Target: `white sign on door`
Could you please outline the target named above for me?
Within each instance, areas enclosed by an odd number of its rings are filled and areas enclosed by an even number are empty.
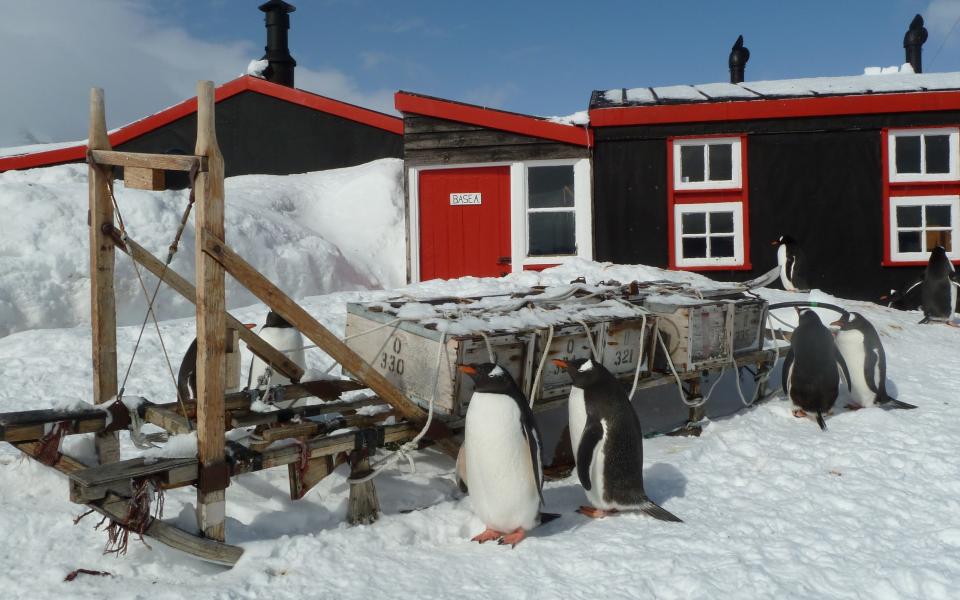
[[[481,193],[450,193],[450,206],[471,205],[481,205],[482,201]]]

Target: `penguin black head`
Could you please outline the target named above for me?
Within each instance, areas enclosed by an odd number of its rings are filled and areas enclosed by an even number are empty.
[[[458,369],[462,372],[468,374],[474,382],[474,390],[478,392],[493,393],[507,393],[516,388],[516,384],[512,376],[505,369],[494,363],[481,363],[477,364],[468,364],[458,365]]]
[[[589,358],[580,358],[567,361],[558,359],[552,360],[553,364],[561,368],[565,369],[571,378],[574,386],[584,389],[594,384],[602,379],[607,370],[600,364]]]
[[[947,276],[954,270],[952,265],[943,246],[938,245],[931,251],[926,270],[927,276],[942,277]]]
[[[867,321],[861,314],[854,312],[849,312],[842,315],[841,318],[831,323],[832,326],[838,327],[841,331],[858,330],[863,330]]]
[[[823,326],[823,324],[816,312],[810,309],[805,309],[800,312],[799,317],[799,322],[798,326]]]
[[[796,240],[789,235],[781,235],[778,239],[770,243],[772,246],[789,245],[797,244]]]
[[[273,328],[292,328],[293,326],[277,313],[271,310],[267,315],[264,327]]]

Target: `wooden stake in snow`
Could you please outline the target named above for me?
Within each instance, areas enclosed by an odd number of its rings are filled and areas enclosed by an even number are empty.
[[[109,179],[112,175],[106,168],[91,165],[88,171],[92,346],[94,390],[93,399],[95,404],[102,404],[110,401],[116,396],[118,389],[117,366],[116,318],[114,279],[115,252],[113,237],[114,213],[110,198]],[[107,135],[103,89],[93,88],[90,97],[90,121],[88,135],[88,148],[92,150],[110,150],[111,146]],[[119,461],[118,433],[97,433],[95,444],[100,463],[104,464]]]
[[[224,457],[225,431],[224,396],[225,389],[225,271],[218,262],[203,252],[196,252],[197,303],[197,420],[199,471],[197,517],[199,526],[205,537],[220,541],[225,540],[225,490],[230,479]],[[207,158],[208,171],[199,173],[196,182],[196,247],[200,249],[205,233],[223,240],[225,231],[224,216],[224,161],[216,140],[214,109],[214,84],[210,81],[202,81],[197,84],[198,124],[195,154]]]
[[[373,479],[358,483],[351,483],[348,504],[347,520],[351,525],[366,524],[372,524],[378,520],[380,508],[376,490]],[[350,456],[351,471],[349,479],[357,479],[365,477],[371,473],[369,458],[369,450],[366,446],[352,452]]]

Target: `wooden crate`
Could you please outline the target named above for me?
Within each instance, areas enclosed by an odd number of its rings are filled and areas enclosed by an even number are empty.
[[[658,316],[658,329],[666,345],[677,372],[699,371],[730,364],[733,358],[734,304],[725,300],[699,300],[678,296],[653,296],[643,300],[645,307]],[[657,352],[653,369],[662,372],[669,371],[669,366],[663,352]]]

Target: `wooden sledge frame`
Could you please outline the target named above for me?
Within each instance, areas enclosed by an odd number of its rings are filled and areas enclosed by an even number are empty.
[[[426,413],[224,243],[224,161],[216,141],[214,83],[202,80],[197,86],[197,143],[193,156],[147,154],[113,151],[106,133],[103,91],[91,90],[89,141],[89,218],[93,379],[93,406],[75,411],[30,411],[0,415],[0,438],[71,477],[71,497],[124,525],[131,484],[146,477],[162,488],[197,486],[197,521],[200,537],[152,519],[144,533],[164,543],[218,564],[233,565],[243,550],[225,543],[225,492],[231,476],[289,464],[291,496],[297,499],[333,469],[335,455],[355,449],[360,442],[356,433],[310,438],[322,427],[282,424],[270,430],[269,439],[299,438],[300,444],[257,452],[225,441],[225,430],[250,422],[250,393],[225,394],[225,357],[229,336],[238,335],[254,353],[294,383],[282,388],[287,399],[312,396],[335,401],[344,390],[368,388],[378,395],[374,399],[332,405],[325,411],[343,413],[345,423],[372,431],[379,445],[409,440],[421,429]],[[141,405],[138,416],[175,434],[196,426],[199,453],[196,459],[119,461],[118,431],[127,427],[131,418],[117,398],[118,388],[114,262],[117,247],[196,306],[197,340],[197,397],[196,402]],[[163,190],[164,170],[194,172],[196,271],[195,287],[116,227],[112,192],[113,166],[122,166],[127,187]],[[301,382],[302,369],[225,311],[225,273],[229,273],[344,367],[360,384],[349,382]],[[87,467],[59,453],[52,462],[40,455],[44,440],[53,430],[62,435],[94,432],[100,467]],[[436,420],[428,433],[438,448],[455,458],[458,446],[447,426]],[[386,426],[379,422],[388,417],[362,417],[355,414],[360,404],[385,404],[404,421]]]

